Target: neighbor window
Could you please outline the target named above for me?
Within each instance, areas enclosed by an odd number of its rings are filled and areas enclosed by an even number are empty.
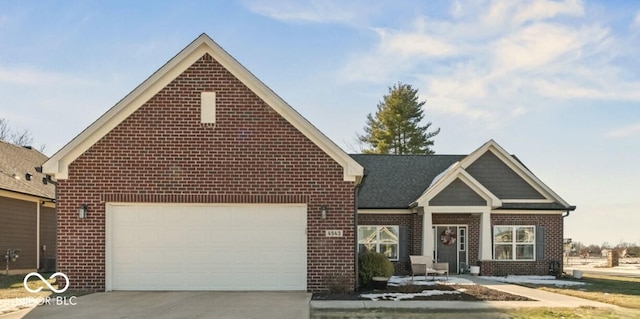
[[[494,258],[498,260],[534,260],[535,248],[535,226],[494,226]]]
[[[399,226],[358,226],[358,252],[367,252],[371,251],[383,253],[385,255],[391,260],[398,260],[399,244]]]

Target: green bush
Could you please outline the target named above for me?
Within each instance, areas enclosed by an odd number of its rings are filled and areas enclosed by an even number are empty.
[[[384,254],[375,252],[367,252],[359,255],[358,265],[359,273],[359,281],[360,285],[366,285],[371,282],[373,277],[391,277],[394,273],[395,270],[393,265]]]

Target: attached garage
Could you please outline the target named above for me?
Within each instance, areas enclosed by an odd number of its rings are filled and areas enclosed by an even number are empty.
[[[106,205],[106,290],[307,290],[307,207],[303,204],[218,204],[214,205],[198,204],[120,204],[112,203]]]
[[[286,290],[327,291],[329,276],[345,276],[350,286],[355,284],[354,242],[355,198],[354,188],[362,179],[364,168],[206,35],[201,35],[44,163],[43,172],[56,178],[58,240],[56,268],[70,277],[70,289],[93,291],[118,290]],[[327,236],[329,230],[339,230],[342,236]],[[86,209],[87,214],[78,214],[79,209]]]

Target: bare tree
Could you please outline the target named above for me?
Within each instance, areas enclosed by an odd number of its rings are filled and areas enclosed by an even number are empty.
[[[8,140],[10,136],[10,131],[7,120],[6,119],[0,118],[0,140],[3,141],[8,141]]]
[[[16,145],[23,146],[32,146],[34,140],[31,133],[28,129],[18,130],[19,129],[12,130],[9,125],[8,121],[6,119],[0,118],[0,140],[8,142]],[[39,149],[44,150],[45,146],[43,143]]]
[[[23,146],[31,146],[33,143],[33,137],[32,139],[30,132],[25,129],[21,131],[15,130],[15,132],[11,134],[11,142],[16,145]]]

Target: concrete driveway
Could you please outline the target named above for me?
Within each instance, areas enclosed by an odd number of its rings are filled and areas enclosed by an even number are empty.
[[[254,318],[309,318],[309,302],[312,294],[302,292],[206,292],[118,292],[96,293],[79,297],[72,302],[76,305],[46,305],[19,311],[0,317],[0,319],[17,319],[54,318],[77,319],[126,318],[241,318],[247,319]]]

